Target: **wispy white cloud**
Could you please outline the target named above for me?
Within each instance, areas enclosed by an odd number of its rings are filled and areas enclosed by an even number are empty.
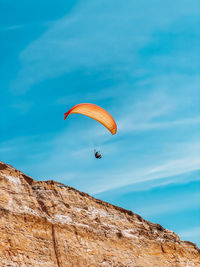
[[[192,227],[194,228],[187,229],[180,232],[178,232],[178,234],[181,238],[183,240],[194,240],[194,242],[199,242],[200,238],[200,227]],[[199,219],[200,221],[200,218]]]
[[[160,166],[152,166],[152,168],[128,171],[128,172],[124,170],[120,173],[114,175],[109,173],[106,175],[110,178],[108,179],[106,184],[106,182],[102,180],[102,184],[95,187],[90,187],[89,189],[92,194],[98,194],[107,191],[116,189],[124,186],[137,184],[138,183],[160,179],[166,180],[176,175],[184,174],[188,172],[194,171],[200,169],[200,157],[197,158],[184,158],[186,159],[172,161]],[[152,188],[152,186],[149,187]]]
[[[167,154],[161,154],[152,155],[153,159],[152,161],[143,162],[142,167],[139,166],[140,161],[144,161],[141,159],[139,159],[129,165],[121,167],[120,171],[115,172],[114,170],[107,172],[107,176],[109,177],[109,180],[102,179],[102,184],[97,186],[91,185],[89,186],[89,190],[94,194],[102,193],[103,192],[116,189],[125,186],[137,184],[139,183],[161,179],[167,184],[167,180],[171,180],[171,177],[179,175],[188,173],[196,170],[200,170],[200,157],[199,155],[200,143],[196,142],[192,143],[188,142],[190,143],[174,144],[170,146],[169,145]],[[152,185],[149,185],[149,188],[152,188]],[[192,178],[196,179],[196,175]]]
[[[46,22],[33,23],[13,25],[2,27],[0,27],[0,32],[12,31],[15,30],[29,27],[42,26],[46,28],[50,28],[51,27],[55,24],[55,21],[44,21]]]
[[[200,105],[199,107],[200,96],[198,86],[200,79],[195,75],[170,74],[166,73],[165,75],[160,75],[157,77],[151,77],[151,79],[143,79],[138,81],[134,86],[142,90],[150,88],[149,93],[148,91],[141,97],[139,94],[135,95],[129,91],[129,99],[125,98],[125,102],[121,101],[123,105],[120,106],[120,116],[118,116],[119,131],[123,132],[123,134],[138,131],[156,130],[177,127],[196,125],[198,125],[200,121]]]
[[[159,1],[153,0],[150,5],[145,1],[136,2],[129,0],[125,4],[118,0],[108,2],[104,0],[100,2],[95,2],[88,0],[78,5],[72,12],[65,17],[59,20],[37,40],[34,41],[20,54],[21,68],[15,80],[12,82],[11,87],[14,91],[22,92],[28,90],[31,86],[40,81],[50,78],[56,77],[65,73],[82,68],[86,69],[112,65],[112,70],[118,69],[121,71],[128,68],[134,64],[137,64],[138,52],[149,40],[153,31],[159,28],[165,27],[181,16],[186,16],[194,13],[194,9],[185,0],[185,5],[179,0],[176,1],[176,9],[171,8],[174,4],[171,0],[161,5]],[[151,7],[155,7],[159,11],[154,15],[155,10]],[[149,11],[144,13],[144,6]]]
[[[0,29],[0,32],[9,31],[19,29],[24,27],[26,25],[21,24],[23,25],[14,25],[5,27],[1,27]]]
[[[188,209],[195,208],[199,208],[200,202],[199,200],[200,196],[200,191],[199,193],[195,193],[191,194],[189,198],[184,197],[186,196],[181,197],[181,199],[177,199],[175,196],[171,196],[171,198],[166,200],[166,199],[160,201],[160,203],[156,203],[152,204],[151,202],[151,208],[150,210],[149,206],[144,205],[139,207],[140,213],[144,214],[142,215],[149,218],[152,217],[159,216],[163,214],[171,214],[183,211]]]
[[[142,131],[154,130],[159,129],[157,130],[163,129],[177,127],[184,126],[188,126],[194,124],[199,124],[200,122],[200,116],[196,117],[188,118],[183,119],[168,121],[152,122],[154,121],[146,122],[142,122],[142,121],[138,123],[136,120],[134,123],[134,121],[131,117],[130,121],[126,120],[124,121],[127,123],[123,124],[123,120],[120,125],[124,125],[124,126],[125,127],[120,126],[120,130],[124,132],[127,132]]]

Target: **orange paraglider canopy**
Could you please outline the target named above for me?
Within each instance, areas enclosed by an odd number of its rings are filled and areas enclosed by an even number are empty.
[[[113,118],[106,110],[94,104],[88,103],[84,103],[73,106],[68,112],[67,112],[63,115],[65,115],[64,120],[71,114],[76,113],[82,114],[94,119],[95,120],[99,122],[103,125],[114,135],[117,131],[117,126],[114,119]]]

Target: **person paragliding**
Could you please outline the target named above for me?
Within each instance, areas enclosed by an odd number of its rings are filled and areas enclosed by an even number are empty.
[[[104,109],[97,105],[89,103],[82,103],[74,106],[67,112],[64,115],[64,120],[71,114],[77,113],[80,114],[87,116],[97,121],[107,128],[111,133],[112,135],[116,134],[117,130],[117,126],[115,121],[111,115]],[[98,151],[94,150],[94,152],[95,158],[99,159],[103,157],[102,156]]]
[[[100,159],[102,158],[102,156],[99,152],[94,149],[94,152],[95,158]]]

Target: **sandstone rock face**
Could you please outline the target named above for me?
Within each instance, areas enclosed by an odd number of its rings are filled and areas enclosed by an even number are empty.
[[[180,241],[179,237],[174,232],[164,229],[162,226],[148,222],[138,215],[131,212],[96,199],[84,193],[78,191],[70,187],[59,187],[60,183],[53,181],[37,181],[8,165],[0,161],[0,267],[6,266],[15,267],[23,267],[27,266],[34,267],[52,267],[91,266],[146,267],[151,266],[155,267],[200,266],[200,255],[199,250],[193,243]]]

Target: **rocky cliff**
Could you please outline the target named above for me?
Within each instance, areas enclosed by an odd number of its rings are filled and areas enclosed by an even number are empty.
[[[162,226],[148,222],[138,215],[130,211],[117,207],[94,198],[71,187],[59,187],[60,183],[53,181],[36,181],[23,173],[0,161],[0,267],[7,266],[26,267],[24,266],[40,267],[95,266],[125,266],[144,267],[151,266],[155,267],[192,266],[200,266],[200,254],[198,249],[193,243],[180,241],[179,237],[173,232],[163,228]]]

